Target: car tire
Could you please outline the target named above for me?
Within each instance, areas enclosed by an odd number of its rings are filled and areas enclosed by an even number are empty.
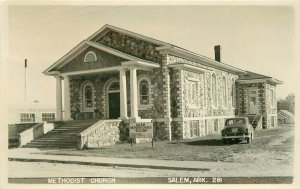
[[[247,144],[250,144],[250,140],[251,142],[250,137],[248,137],[247,139],[246,137]]]

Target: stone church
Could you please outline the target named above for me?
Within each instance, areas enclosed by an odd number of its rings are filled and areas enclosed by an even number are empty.
[[[221,46],[215,46],[215,60],[177,46],[110,25],[106,25],[79,44],[43,72],[45,74],[56,78],[56,120],[77,120],[88,119],[111,120],[121,120],[125,123],[129,120],[136,120],[151,119],[155,129],[154,134],[160,139],[168,140],[192,138],[204,136],[221,130],[224,124],[224,119],[239,116],[247,116],[256,129],[277,127],[276,85],[283,83],[274,78],[237,68],[221,62]]]

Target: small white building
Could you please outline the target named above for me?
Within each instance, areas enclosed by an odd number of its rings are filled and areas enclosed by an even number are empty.
[[[280,110],[278,113],[278,122],[284,124],[293,124],[294,122],[294,114],[293,114],[290,112],[286,110]]]
[[[9,124],[26,123],[35,123],[47,121],[53,121],[55,118],[56,113],[56,109],[54,105],[47,104],[43,103],[39,103],[37,102],[35,103],[18,104],[13,107],[12,107],[10,115]]]

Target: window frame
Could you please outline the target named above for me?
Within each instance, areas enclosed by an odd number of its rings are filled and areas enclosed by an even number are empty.
[[[213,108],[217,108],[218,106],[217,91],[217,78],[215,73],[214,72],[211,76],[211,97],[212,103],[211,103]],[[213,81],[214,78],[214,83]]]
[[[97,60],[97,56],[95,52],[93,51],[89,51],[85,54],[84,58],[84,62],[87,63],[96,62]],[[95,59],[92,61],[87,61],[87,57],[90,53],[91,54],[93,55]]]
[[[151,88],[151,79],[146,75],[142,75],[140,76],[139,77],[137,82],[137,86],[138,90],[137,89],[138,95],[137,93],[138,106],[140,109],[147,108],[151,106],[151,98],[150,94]],[[148,103],[144,104],[146,103],[141,103],[141,82],[144,82],[142,81],[146,81],[148,86]]]
[[[187,83],[186,100],[187,106],[190,108],[200,108],[199,97],[200,92],[199,79],[192,78],[188,78],[186,79]],[[191,87],[190,84],[194,84],[192,85],[196,88],[189,88]],[[192,99],[193,95],[195,101],[192,101],[193,97]]]
[[[82,100],[83,98],[82,105],[82,109],[85,111],[93,111],[95,109],[94,102],[95,98],[94,100],[94,85],[90,82],[88,82],[84,84],[82,90]],[[92,106],[91,107],[87,107],[86,100],[86,87],[89,86],[91,87],[91,102]]]
[[[223,86],[222,97],[222,107],[224,108],[228,108],[228,97],[227,93],[228,95],[227,88],[227,82],[225,76],[222,76],[222,77],[221,81]]]
[[[42,121],[48,121],[46,122],[50,121],[54,121],[55,119],[55,113],[45,112],[43,113],[42,114]],[[52,116],[49,116],[50,115]]]
[[[35,117],[36,119],[35,113],[20,113],[20,122],[23,123],[35,123]],[[23,116],[21,115],[29,115],[29,117],[23,118],[22,119]]]

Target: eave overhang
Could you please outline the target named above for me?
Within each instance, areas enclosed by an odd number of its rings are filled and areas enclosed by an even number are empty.
[[[207,72],[210,73],[213,71],[209,69],[206,69],[195,66],[184,63],[175,63],[173,64],[168,65],[169,68],[171,68],[179,70],[185,70],[194,72],[203,73]]]
[[[185,58],[192,61],[198,62],[204,65],[215,68],[230,72],[230,73],[239,74],[246,73],[246,71],[229,65],[224,63],[218,62],[214,60],[209,58],[192,52],[175,46],[169,45],[164,46],[155,48],[162,54],[171,54],[180,57]]]
[[[266,82],[270,82],[272,84],[276,84],[274,85],[278,84],[282,84],[283,82],[274,78],[268,77],[267,78],[255,79],[238,79],[236,82],[243,84],[246,83],[253,83]]]

